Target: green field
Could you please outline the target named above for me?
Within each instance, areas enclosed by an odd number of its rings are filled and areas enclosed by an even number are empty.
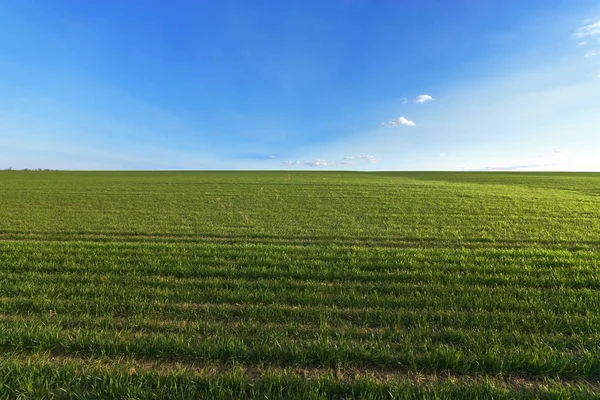
[[[600,174],[526,173],[187,172],[10,172],[0,172],[0,399],[27,398],[438,398],[600,398]]]

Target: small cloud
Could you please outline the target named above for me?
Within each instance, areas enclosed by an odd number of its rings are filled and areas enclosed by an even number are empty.
[[[569,150],[565,149],[556,149],[552,152],[555,154],[568,154],[569,152]]]
[[[338,164],[343,165],[349,165],[354,164],[354,162],[344,161],[343,161]]]
[[[366,161],[370,163],[377,163],[378,161],[379,160],[375,157],[370,155],[368,156],[359,156],[358,158]]]
[[[580,39],[587,37],[600,36],[600,17],[592,22],[586,25],[582,26],[575,31],[574,36]]]
[[[392,120],[386,123],[382,123],[383,126],[393,127],[394,126],[401,125],[410,126],[414,126],[417,124],[412,121],[409,120],[402,116],[401,116],[396,120]]]
[[[407,119],[401,116],[401,117],[398,118],[398,123],[403,125],[410,126],[415,126],[416,124],[414,122]]]
[[[443,152],[439,154],[441,158],[442,157],[444,157],[448,154],[444,152]]]
[[[295,161],[287,160],[283,162],[282,163],[282,164],[290,166],[288,165],[291,165],[300,164],[300,161]]]
[[[426,102],[428,101],[432,101],[433,99],[433,97],[429,95],[425,94],[424,94],[417,96],[417,98],[415,99],[415,103],[421,104]]]
[[[347,156],[342,158],[344,159],[342,160],[352,160],[355,158],[352,156]]]
[[[271,155],[266,158],[270,159],[273,159],[277,158],[273,155]]]
[[[336,163],[328,161],[319,159],[310,162],[306,162],[303,164],[309,166],[314,167],[324,167],[333,165]]]
[[[586,52],[584,56],[587,58],[594,57],[600,55],[600,49],[594,49],[596,50],[591,50],[587,52]]]
[[[404,97],[402,99],[402,104],[404,105],[409,103],[409,102],[408,98]]]
[[[583,41],[578,44],[579,46],[583,46],[587,45],[587,42],[585,41]]]

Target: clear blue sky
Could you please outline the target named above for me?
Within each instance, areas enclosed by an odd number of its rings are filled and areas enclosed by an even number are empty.
[[[600,170],[600,2],[587,0],[310,0],[134,1],[0,0],[0,168],[117,169],[273,169],[444,170],[514,169],[535,170]]]

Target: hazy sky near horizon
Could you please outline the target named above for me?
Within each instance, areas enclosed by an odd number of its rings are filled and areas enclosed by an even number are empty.
[[[574,0],[326,0],[289,1],[285,0],[157,1],[0,0],[0,167],[76,169],[258,169],[449,170],[600,170],[600,1]]]

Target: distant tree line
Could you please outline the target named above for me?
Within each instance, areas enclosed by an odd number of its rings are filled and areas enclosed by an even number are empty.
[[[39,168],[32,169],[28,168],[20,169],[14,169],[14,168],[10,166],[2,170],[5,171],[33,171],[37,172],[46,171],[60,171],[57,169]]]

